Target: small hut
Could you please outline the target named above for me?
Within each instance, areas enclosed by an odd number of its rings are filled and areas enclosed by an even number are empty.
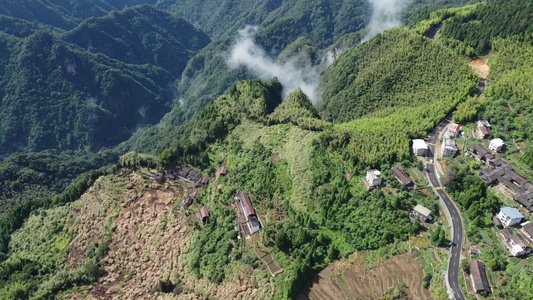
[[[208,207],[203,206],[200,210],[200,215],[202,223],[203,224],[205,225],[206,222],[210,215],[209,216],[209,212],[207,208]]]

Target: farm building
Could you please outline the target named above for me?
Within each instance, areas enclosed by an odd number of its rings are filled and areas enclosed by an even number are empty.
[[[255,211],[252,205],[249,197],[247,193],[242,192],[236,194],[235,199],[240,205],[246,219],[245,226],[248,228],[246,228],[250,234],[250,235],[257,232],[261,229],[261,225],[258,219]]]
[[[200,217],[203,225],[204,224],[205,224],[210,215],[208,210],[207,207],[203,206],[200,210]]]
[[[469,250],[469,254],[473,255],[477,255],[481,254],[481,252],[478,248],[474,246],[470,246]]]
[[[491,292],[490,287],[486,273],[485,267],[480,260],[476,260],[469,261],[470,269],[470,275],[473,287],[476,294],[480,292],[485,291],[489,293]]]
[[[478,120],[476,135],[477,133],[478,138],[483,139],[485,139],[491,136],[492,134],[491,130],[491,126],[489,122],[485,120],[480,120],[479,122]]]
[[[501,138],[497,138],[492,140],[491,141],[489,145],[489,150],[493,151],[494,152],[499,152],[502,150],[504,143],[502,139]]]
[[[522,224],[522,229],[525,235],[531,239],[533,239],[533,224],[529,222],[525,222],[527,223]]]
[[[472,146],[467,149],[468,152],[478,160],[482,162],[487,163],[492,159],[494,159],[494,156],[485,148],[481,145],[477,144],[473,146]]]
[[[503,224],[501,222],[497,217],[496,214],[495,217],[494,215],[492,219],[493,221],[493,225],[494,223],[495,227],[502,229],[503,228]]]
[[[363,182],[367,190],[371,190],[381,185],[382,180],[381,173],[377,170],[368,170],[366,176],[363,180]]]
[[[454,140],[448,138],[444,138],[443,141],[441,148],[441,152],[443,157],[454,157],[456,154],[458,150]]]
[[[518,234],[511,234],[509,239],[508,241],[511,246],[509,250],[511,255],[517,257],[515,256],[520,256],[529,254],[531,251],[531,249],[527,243],[522,235]]]
[[[491,168],[482,168],[479,175],[486,185],[494,186],[501,184],[511,191],[513,200],[523,207],[531,211],[533,210],[533,184],[532,184],[524,178],[516,173],[512,166],[504,160],[500,158],[496,158],[488,161]]]
[[[497,216],[498,218],[504,225],[509,226],[513,226],[519,224],[524,217],[518,210],[518,209],[511,207],[504,207],[500,209],[500,211]]]
[[[219,174],[223,176],[225,176],[227,172],[227,167],[223,165],[221,165],[219,170]]]
[[[460,128],[461,127],[460,125],[455,123],[451,123],[448,127],[447,132],[448,137],[450,138],[454,138],[458,137]]]
[[[428,149],[428,147],[423,139],[415,139],[413,141],[412,139],[413,145],[413,151],[416,156],[424,156],[426,153]]]
[[[419,204],[415,206],[413,210],[410,214],[410,218],[416,218],[424,222],[433,220],[433,217],[431,211],[427,208]]]
[[[186,196],[183,201],[183,205],[186,206],[184,207],[192,205],[193,201],[193,197],[189,196]]]
[[[396,167],[392,167],[391,170],[397,180],[404,185],[408,185],[412,183],[410,178],[398,168]]]

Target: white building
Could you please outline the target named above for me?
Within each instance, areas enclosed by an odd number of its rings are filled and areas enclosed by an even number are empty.
[[[451,123],[448,127],[447,132],[448,137],[450,138],[454,138],[458,137],[460,128],[461,127],[460,125],[455,123]]]
[[[366,180],[368,183],[370,185],[375,187],[381,185],[382,180],[381,173],[377,170],[369,170],[371,171],[367,171]]]
[[[502,223],[503,224],[509,227],[512,226],[519,224],[524,217],[518,210],[518,209],[511,207],[503,207],[498,214],[497,217]]]
[[[479,120],[478,123],[478,127],[484,126],[485,127],[491,128],[491,127],[490,123],[486,120]]]
[[[504,143],[502,139],[498,138],[491,140],[489,147],[489,150],[496,152],[500,152],[502,150]]]
[[[417,218],[424,222],[433,220],[433,217],[431,211],[427,208],[419,204],[417,204],[413,210],[412,215]]]
[[[520,256],[528,254],[531,252],[531,248],[529,246],[525,241],[521,235],[517,234],[511,234],[510,236],[509,243],[511,247],[510,248],[510,254],[513,256]]]
[[[413,141],[412,139],[413,145],[413,151],[416,156],[423,156],[425,155],[427,150],[428,150],[428,147],[424,141],[425,140],[419,139],[414,139]]]
[[[441,152],[443,157],[454,157],[456,154],[458,150],[454,140],[446,138],[444,138],[443,141],[441,148]]]

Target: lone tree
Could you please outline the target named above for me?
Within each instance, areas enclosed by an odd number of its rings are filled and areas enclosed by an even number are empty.
[[[461,262],[461,267],[465,273],[470,274],[470,267],[469,260],[467,259],[463,259]]]
[[[457,174],[457,171],[455,170],[448,170],[443,177],[441,183],[446,187],[451,187],[454,182],[455,182]]]

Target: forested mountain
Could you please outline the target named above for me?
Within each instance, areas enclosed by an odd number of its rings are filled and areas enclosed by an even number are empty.
[[[446,22],[441,33],[442,40],[449,46],[456,49],[459,53],[474,57],[480,55],[486,54],[491,48],[491,42],[497,38],[511,38],[532,43],[531,37],[533,32],[533,2],[525,0],[511,0],[509,1],[493,1],[486,4],[480,5],[470,13],[452,18]]]
[[[175,76],[179,75],[183,70],[189,59],[199,50],[209,44],[210,40],[208,36],[185,21],[174,17],[149,5],[144,5],[118,12],[113,12],[107,16],[100,18],[92,18],[85,21],[77,27],[64,35],[64,40],[75,44],[91,52],[96,52],[104,54],[111,58],[131,64],[151,64],[165,69]]]
[[[333,147],[346,143],[363,165],[374,164],[409,157],[409,139],[423,136],[453,109],[459,103],[475,90],[478,80],[471,70],[455,55],[445,48],[421,36],[403,29],[391,29],[363,44],[348,51],[322,74],[323,101],[319,106],[319,111],[325,119],[339,124],[338,136],[333,138]]]
[[[1,81],[2,90],[5,95],[1,103],[0,153],[4,154],[16,151],[37,151],[47,149],[93,151],[105,146],[111,146],[127,139],[136,126],[144,122],[156,122],[167,110],[173,94],[166,87],[172,79],[171,75],[163,69],[148,65],[128,65],[99,54],[82,51],[46,32],[38,32],[17,43],[8,63],[5,67],[6,72]]]
[[[210,41],[204,33],[185,22],[148,6],[141,6],[100,18],[88,20],[77,28],[63,35],[58,35],[40,30],[24,39],[8,34],[2,34],[3,49],[0,60],[4,74],[0,82],[0,95],[4,99],[0,103],[0,156],[16,151],[38,151],[48,149],[83,151],[96,151],[102,147],[114,146],[130,137],[139,125],[157,123],[163,115],[170,110],[174,97],[174,91],[171,86],[175,77],[182,71],[188,59]],[[27,22],[4,18],[10,25],[8,32],[23,36],[34,28],[17,30],[18,25],[27,26]],[[70,43],[76,43],[87,49],[80,48]]]
[[[438,212],[437,199],[421,184],[410,191],[397,183],[390,170],[395,165],[417,175],[423,168],[408,151],[411,138],[421,138],[459,105],[467,106],[480,80],[465,62],[483,54],[491,67],[485,101],[476,101],[470,117],[490,118],[495,136],[528,144],[533,142],[532,76],[531,2],[523,0],[496,0],[458,8],[440,9],[444,7],[481,2],[476,0],[414,0],[397,17],[409,17],[409,28],[390,29],[364,42],[374,10],[372,3],[365,0],[265,0],[243,1],[57,0],[7,1],[0,3],[0,241],[0,299],[109,297],[154,298],[170,292],[185,297],[271,299],[294,298],[307,280],[330,263],[355,251],[372,249],[390,255],[412,248],[407,239],[425,229],[408,219],[409,210],[419,202]],[[260,74],[247,67],[228,68],[228,53],[245,38],[254,43],[266,64],[302,69],[303,74],[320,76],[318,103],[314,104],[300,88],[285,97],[281,80]],[[189,209],[181,210],[180,203],[193,187],[170,179],[156,184],[153,174],[177,165],[195,168],[210,180]],[[248,192],[263,226],[256,240],[237,239],[235,227],[241,221],[232,206],[236,191]],[[379,168],[390,187],[367,192],[361,181],[369,168]],[[257,258],[265,250],[284,271],[274,278]],[[475,175],[459,178],[452,190],[475,189],[482,183]],[[516,158],[533,168],[533,148],[528,147]],[[520,282],[517,275],[496,296],[510,298],[509,290]],[[205,224],[198,221],[198,210],[205,205],[211,214]],[[248,24],[258,26],[249,36],[237,33]],[[423,35],[442,24],[432,41]],[[462,200],[458,202],[471,216],[476,214]],[[225,177],[216,173],[222,164],[228,168]],[[500,202],[491,197],[491,210],[488,217]],[[437,238],[444,240],[442,228],[437,225]],[[531,298],[528,291],[519,292],[521,299]],[[371,269],[374,257],[364,264]]]
[[[201,192],[195,202],[209,206],[212,221],[192,232],[195,216],[178,213],[179,222],[188,228],[181,237],[190,241],[190,248],[179,258],[184,271],[169,280],[190,287],[183,293],[192,293],[207,286],[223,284],[231,269],[255,262],[250,253],[245,254],[233,244],[235,217],[228,207],[236,190],[241,189],[252,195],[256,209],[264,216],[264,246],[274,249],[272,253],[286,270],[271,283],[257,286],[262,291],[275,284],[267,298],[293,298],[303,284],[312,274],[340,256],[358,249],[374,249],[396,241],[402,241],[419,230],[418,224],[409,222],[405,208],[412,205],[412,200],[403,195],[389,199],[382,193],[366,193],[357,178],[346,179],[345,173],[363,171],[336,153],[347,149],[332,150],[318,142],[319,132],[304,129],[306,124],[285,124],[286,117],[296,116],[318,121],[317,116],[308,99],[299,91],[294,92],[281,106],[281,85],[275,79],[266,84],[256,79],[237,83],[214,102],[208,105],[192,121],[181,137],[158,156],[160,165],[190,164],[210,175],[221,160],[228,166],[229,174],[218,181],[216,194],[219,200],[212,202],[208,192]],[[0,245],[4,260],[0,264],[1,291],[7,295],[46,296],[59,293],[74,286],[90,284],[103,274],[99,266],[106,266],[104,257],[113,250],[123,232],[120,228],[113,235],[114,224],[121,221],[122,207],[128,209],[133,202],[122,203],[124,197],[136,197],[138,190],[159,193],[162,186],[156,185],[141,171],[138,184],[128,180],[139,168],[154,167],[154,158],[130,153],[122,158],[117,166],[94,174],[109,174],[95,181],[91,174],[48,203],[45,198],[29,204],[24,203],[0,220]],[[89,243],[83,243],[73,252],[67,252],[64,246],[83,237],[86,222],[79,217],[97,220]],[[78,214],[80,205],[88,199],[94,199],[89,209],[101,212],[90,218],[86,213]],[[41,234],[31,229],[38,226],[51,237],[38,245],[31,242]],[[149,239],[159,229],[143,227],[142,237]],[[123,282],[124,291],[131,290],[136,283],[134,278]],[[254,272],[254,268],[242,274],[253,272],[257,278],[271,278],[271,274]],[[158,227],[174,224],[173,216],[166,221],[157,220]],[[31,221],[22,224],[21,220],[33,210],[39,213],[29,217]],[[73,264],[71,255],[79,255],[80,262]],[[31,234],[10,234],[21,226],[19,232],[34,232]],[[81,199],[75,200],[92,185],[93,186]],[[71,214],[72,221],[63,222],[64,217]],[[268,125],[269,120],[278,120],[280,124]],[[151,289],[143,289],[143,293],[158,293]],[[118,197],[109,208],[108,200]],[[275,217],[281,210],[286,217]],[[119,251],[135,251],[121,247]],[[129,217],[136,218],[137,212]]]
[[[197,1],[193,0],[179,1],[164,0],[158,2],[157,6],[166,9],[196,25],[215,37],[230,36],[235,34],[237,30],[241,29],[246,25],[256,25],[265,28],[263,37],[259,38],[259,43],[269,49],[283,49],[285,45],[300,36],[306,36],[322,47],[328,46],[337,38],[344,34],[362,29],[369,20],[370,10],[367,1],[355,0],[345,0],[341,1],[319,0],[306,1],[300,0],[260,0],[243,2],[239,1]]]
[[[127,7],[146,3],[155,4],[156,0],[24,0],[20,1],[16,0],[4,0],[0,5],[0,15],[9,16],[34,22],[36,21],[45,24],[64,29],[70,29],[75,27],[82,20],[91,17],[98,17],[103,16],[109,12],[115,10],[121,10]]]
[[[254,42],[275,59],[286,48],[300,38],[306,38],[308,44],[315,48],[313,55],[317,57],[312,63],[319,63],[325,51],[318,51],[331,45],[339,38],[345,34],[363,30],[370,19],[370,9],[366,1],[357,0],[335,1],[312,1],[290,0],[277,2],[273,1],[265,1],[258,11],[241,6],[237,9],[233,9],[234,3],[230,1],[224,2],[224,5],[218,5],[216,1],[207,1],[199,3],[194,1],[182,2],[173,6],[169,4],[167,9],[204,29],[210,34],[221,37],[202,50],[190,60],[178,85],[178,90],[186,107],[191,106],[197,112],[198,106],[197,102],[201,103],[200,107],[213,100],[236,81],[255,77],[243,68],[230,69],[221,53],[228,53],[237,41],[237,30],[241,29],[246,25],[256,25],[257,29],[253,36]],[[253,15],[252,22],[248,22],[246,17],[240,18],[246,22],[228,23],[226,19],[221,19],[215,23],[205,23],[200,20],[219,20],[205,13],[214,11],[230,15],[230,9],[232,14],[241,13],[248,16]],[[297,47],[298,51],[292,51],[291,59],[308,53]],[[350,48],[361,40],[357,39],[345,44]],[[162,1],[157,7],[166,7]],[[224,24],[232,25],[226,30]],[[211,6],[217,5],[216,10]]]

